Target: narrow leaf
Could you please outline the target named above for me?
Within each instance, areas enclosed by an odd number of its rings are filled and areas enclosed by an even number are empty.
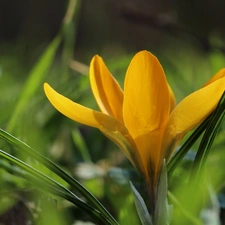
[[[184,157],[194,144],[204,131],[209,122],[212,117],[212,114],[208,116],[198,127],[186,141],[175,154],[172,158],[167,165],[168,177],[171,177],[172,174],[175,169],[183,159]]]
[[[92,163],[91,157],[88,151],[88,149],[86,145],[85,141],[82,136],[79,130],[78,129],[74,129],[72,132],[72,138],[74,143],[80,152],[82,156],[84,161],[88,163]]]
[[[98,224],[102,224],[102,225],[106,224],[110,225],[111,224],[100,212],[96,210],[92,207],[84,202],[73,193],[71,191],[64,187],[60,184],[49,177],[30,166],[22,161],[11,155],[1,150],[0,151],[0,156],[4,158],[6,160],[20,168],[21,169],[14,169],[14,171],[12,165],[10,169],[10,170],[14,172],[18,175],[19,174],[30,181],[35,182],[36,185],[37,183],[37,188],[44,189],[51,193],[59,196],[66,199],[82,209],[92,217]],[[1,164],[6,168],[7,164]]]
[[[55,54],[61,40],[61,36],[57,36],[50,44],[45,51],[40,57],[38,61],[31,71],[26,82],[24,86],[21,94],[13,112],[13,114],[9,122],[7,129],[10,132],[12,132],[20,117],[23,114],[26,107],[40,86],[41,87],[42,87],[43,79],[52,64]]]
[[[130,181],[130,185],[133,193],[135,205],[140,219],[142,224],[143,225],[153,225],[151,217],[149,213],[146,205],[143,199],[139,193]]]
[[[172,206],[170,205],[168,205],[167,196],[168,189],[167,180],[167,174],[165,161],[164,160],[163,166],[160,177],[160,179],[158,187],[158,194],[156,208],[154,219],[154,225],[169,225],[172,215]]]
[[[225,91],[219,102],[217,107],[214,112],[213,111],[212,117],[207,127],[197,152],[196,157],[194,161],[192,171],[189,179],[193,179],[193,176],[197,181],[205,165],[205,163],[212,145],[216,135],[219,129],[224,117],[225,113]]]
[[[68,74],[69,64],[73,57],[74,48],[74,44],[76,41],[77,31],[79,18],[78,18],[81,7],[82,1],[80,0],[69,0],[67,10],[65,16],[64,16],[62,25],[60,31],[61,34],[63,39],[62,60],[63,64],[62,65],[62,73],[64,78],[68,77]]]
[[[11,144],[16,148],[35,159],[41,163],[49,169],[56,174],[62,179],[72,186],[70,187],[75,189],[84,197],[96,207],[111,223],[111,224],[115,225],[119,224],[117,222],[112,216],[104,207],[85,187],[72,177],[55,164],[45,157],[20,140],[5,131],[1,129],[0,130],[0,138]]]
[[[171,192],[168,192],[168,197],[170,201],[172,204],[173,205],[180,210],[181,214],[179,218],[182,218],[182,220],[188,222],[185,224],[198,225],[202,225],[202,221],[200,221],[200,219],[195,217],[181,204]],[[179,220],[177,221],[182,221],[180,220]]]

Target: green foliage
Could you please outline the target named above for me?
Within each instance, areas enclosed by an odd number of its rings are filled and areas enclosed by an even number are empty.
[[[152,219],[152,218],[149,213],[148,210],[148,209],[143,199],[139,193],[133,185],[131,182],[131,187],[133,194],[135,205],[142,225],[151,225],[153,224]]]
[[[49,70],[55,57],[56,51],[60,43],[60,38],[58,35],[52,42],[48,47],[44,53],[40,56],[40,58],[36,64],[32,69],[32,70],[28,76],[22,92],[18,101],[17,105],[15,106],[15,110],[13,110],[13,114],[9,122],[7,129],[11,132],[12,132],[17,123],[17,120],[21,118],[21,115],[28,104],[34,96],[37,91],[37,90],[43,83],[44,79],[43,79]]]
[[[119,224],[124,225],[129,224],[133,224],[140,225],[140,221],[136,213],[134,206],[133,196],[131,194],[126,197],[124,202],[121,206],[120,212],[119,215]],[[146,223],[145,223],[146,225],[148,224]]]
[[[84,46],[94,46],[92,51],[84,47],[80,48],[79,29],[89,30],[89,27],[82,27],[80,20],[80,14],[83,9],[81,1],[70,0],[59,31],[51,42],[36,49],[32,49],[32,54],[23,59],[21,53],[24,43],[20,44],[2,45],[0,59],[0,102],[1,106],[0,155],[0,183],[1,187],[0,210],[0,215],[4,215],[21,201],[30,201],[35,204],[34,215],[39,207],[36,203],[41,201],[41,211],[36,223],[41,225],[56,224],[64,225],[71,224],[76,220],[95,221],[99,224],[151,224],[147,212],[149,206],[142,201],[147,195],[144,189],[140,188],[140,195],[136,190],[136,181],[144,185],[142,180],[134,174],[128,175],[119,169],[119,181],[115,182],[111,179],[108,172],[110,167],[123,167],[127,172],[131,167],[113,144],[94,129],[81,126],[65,118],[51,106],[45,97],[42,88],[44,82],[48,81],[73,100],[93,108],[97,108],[90,89],[87,69],[82,74],[79,69],[71,69],[71,60],[75,59],[88,63],[93,51],[105,57],[107,66],[122,86],[127,67],[136,48],[128,49],[122,45],[115,48],[108,43],[100,48],[92,42],[93,33],[88,36],[88,43],[83,43]],[[184,219],[189,224],[201,225],[203,212],[215,212],[218,220],[218,202],[215,201],[217,192],[224,194],[224,129],[222,118],[224,114],[224,103],[220,102],[218,110],[204,121],[186,140],[173,157],[167,166],[169,185],[169,204],[174,205],[174,211],[172,215],[172,225],[180,224]],[[191,92],[202,86],[207,79],[224,66],[225,56],[221,50],[203,52],[193,44],[169,38],[165,44],[147,49],[156,54],[162,62],[169,82],[175,92],[178,101]],[[78,175],[77,164],[86,162],[84,173]],[[161,204],[165,203],[166,193],[164,188]],[[127,181],[131,179],[135,185],[130,189]],[[199,186],[191,182],[192,177],[196,177]],[[32,195],[25,194],[20,197],[23,190],[28,190]],[[98,32],[98,43],[104,37]],[[56,205],[52,205],[48,197],[56,201]],[[207,176],[202,172],[202,168],[207,168]],[[95,176],[87,177],[90,170]],[[218,43],[217,38],[210,41]],[[138,205],[138,214],[134,205]],[[78,210],[79,207],[83,209],[84,213]],[[202,137],[201,145],[197,146]],[[194,153],[189,159],[188,154]],[[100,168],[101,173],[95,172]],[[215,133],[217,137],[214,142]]]
[[[210,120],[205,132],[205,133],[202,139],[196,155],[195,160],[193,166],[192,174],[190,175],[192,180],[198,180],[202,170],[205,168],[206,160],[216,135],[218,133],[219,129],[224,117],[225,113],[225,91],[216,109],[213,113]]]

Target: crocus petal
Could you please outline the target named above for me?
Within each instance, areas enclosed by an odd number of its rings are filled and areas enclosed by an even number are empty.
[[[93,57],[93,58],[90,65],[90,77],[91,87],[96,100],[101,111],[106,114],[110,115],[114,117],[123,123],[122,114],[123,92],[118,83],[110,73],[103,61],[102,58],[97,55]]]
[[[143,173],[142,163],[134,142],[128,131],[124,125],[114,118],[102,113],[83,106],[74,102],[60,94],[56,92],[53,88],[49,86],[46,82],[44,85],[44,90],[47,97],[53,106],[60,112],[69,118],[85,125],[97,128],[101,131],[116,144],[122,149],[128,158],[135,167],[142,173]]]
[[[135,138],[135,142],[138,147],[138,149],[140,152],[144,166],[145,169],[144,174],[147,177],[151,177],[151,179],[154,179],[158,176],[156,176],[160,170],[161,168],[162,159],[160,157],[160,153],[161,145],[162,141],[163,130],[159,129],[140,135]]]
[[[124,97],[123,112],[124,122],[130,133],[133,138],[136,139],[142,135],[146,140],[142,140],[143,143],[148,144],[151,148],[142,149],[143,145],[138,141],[136,143],[146,167],[148,167],[149,159],[149,154],[152,159],[157,161],[160,149],[156,146],[149,144],[154,141],[150,139],[151,132],[159,129],[165,126],[166,121],[167,121],[170,109],[170,96],[168,84],[162,67],[157,58],[149,52],[145,51],[141,51],[135,55],[130,64],[127,71],[124,86]],[[156,136],[156,141],[157,141],[158,136]]]
[[[204,87],[208,85],[221,78],[225,77],[225,68],[222,69],[215,74],[207,83],[205,83],[203,87]]]
[[[181,101],[173,111],[170,116],[168,122],[165,132],[163,142],[163,149],[162,154],[166,155],[166,159],[170,157],[173,149],[187,132],[191,130],[201,123],[216,107],[222,95],[225,90],[225,76],[215,81],[193,93],[188,96]]]
[[[170,112],[172,112],[176,105],[176,100],[172,89],[168,83],[169,92],[170,96]]]

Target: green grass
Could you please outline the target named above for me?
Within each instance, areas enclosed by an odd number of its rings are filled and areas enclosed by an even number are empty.
[[[132,173],[119,179],[112,180],[110,176],[111,167],[121,167],[129,171],[132,167],[121,151],[97,130],[79,124],[64,117],[51,106],[43,92],[43,83],[46,81],[63,94],[81,104],[98,109],[90,89],[88,76],[70,68],[70,63],[72,59],[84,58],[84,62],[90,62],[89,49],[81,49],[75,44],[79,34],[77,26],[81,8],[81,1],[75,1],[71,0],[68,9],[71,14],[63,20],[60,30],[53,40],[40,49],[34,49],[34,54],[30,53],[30,63],[24,63],[28,57],[23,56],[19,50],[23,43],[13,47],[11,42],[3,44],[3,50],[0,54],[0,101],[1,109],[0,124],[2,129],[12,134],[39,152],[53,161],[71,175],[75,177],[97,196],[110,213],[123,224],[138,220],[128,184],[129,179],[138,186],[144,197],[146,193],[140,178]],[[225,55],[219,51],[205,53],[189,42],[177,42],[177,38],[171,38],[170,42],[164,44],[158,48],[150,49],[160,60],[163,66],[169,82],[174,91],[178,102],[190,93],[199,88],[213,75],[225,65]],[[0,181],[1,187],[0,196],[4,196],[5,206],[0,208],[0,213],[3,214],[19,202],[20,191],[28,190],[29,194],[25,194],[22,201],[28,200],[35,203],[35,209],[42,207],[42,212],[38,212],[37,224],[47,225],[54,217],[54,224],[66,225],[78,220],[92,220],[88,215],[61,198],[55,197],[54,193],[36,191],[37,186],[23,178],[19,178],[17,167],[9,172],[10,164],[2,164],[0,174]],[[219,131],[207,161],[209,177],[213,177],[217,171],[218,175],[212,183],[213,188],[218,192],[224,188],[224,131],[223,124]],[[131,49],[125,49],[119,54],[115,54],[112,46],[105,56],[105,61],[111,72],[122,86],[126,70],[132,57],[136,53]],[[0,140],[0,149],[12,154],[69,189],[71,187],[29,156],[13,149],[11,145],[2,140]],[[191,169],[192,160],[185,158],[174,173],[170,187],[179,197],[182,202],[182,192],[180,190],[188,179],[188,173]],[[91,177],[83,176],[78,171],[79,166],[83,166],[83,171],[92,169]],[[17,198],[6,198],[5,193],[9,191]],[[197,144],[192,147],[193,153],[198,148]],[[52,206],[51,202],[56,200],[56,206]],[[190,215],[184,209],[182,214]],[[192,218],[198,225],[198,218]],[[96,48],[96,53],[101,52]],[[49,214],[45,213],[46,207]],[[38,201],[44,204],[38,205]],[[219,173],[216,168],[220,168]]]

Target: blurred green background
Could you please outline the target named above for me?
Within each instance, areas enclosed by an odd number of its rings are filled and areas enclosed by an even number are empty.
[[[52,0],[14,1],[0,1],[0,126],[54,161],[82,182],[90,191],[94,193],[122,224],[138,224],[132,201],[128,180],[130,179],[144,193],[141,180],[121,151],[97,130],[83,126],[64,117],[51,106],[43,92],[43,83],[47,82],[61,93],[79,103],[97,109],[95,102],[90,89],[88,76],[88,67],[91,59],[96,53],[102,56],[111,72],[122,85],[126,70],[130,60],[136,52],[145,49],[150,51],[158,57],[165,71],[167,78],[173,89],[178,102],[185,96],[201,87],[206,81],[225,65],[225,30],[224,26],[225,16],[225,1],[221,0],[198,1],[168,0],[124,0],[120,1],[106,0],[72,0],[68,1]],[[78,224],[77,220],[92,221],[88,216],[60,199],[40,193],[26,181],[0,170],[1,195],[0,224],[24,224],[28,219],[39,224],[46,224],[56,218],[54,224]],[[220,192],[221,214],[221,221],[224,216],[223,212],[224,166],[225,161],[224,150],[224,128],[222,127],[211,152],[208,162],[209,166],[209,174],[214,174],[219,171],[218,177],[213,184],[215,190]],[[177,184],[184,182],[183,176],[190,168],[190,163],[193,157],[189,156],[177,170],[170,185],[171,190],[175,189]],[[11,148],[1,140],[0,148],[22,158],[44,172],[49,173],[37,163]],[[53,209],[50,213],[45,213],[46,208]]]

